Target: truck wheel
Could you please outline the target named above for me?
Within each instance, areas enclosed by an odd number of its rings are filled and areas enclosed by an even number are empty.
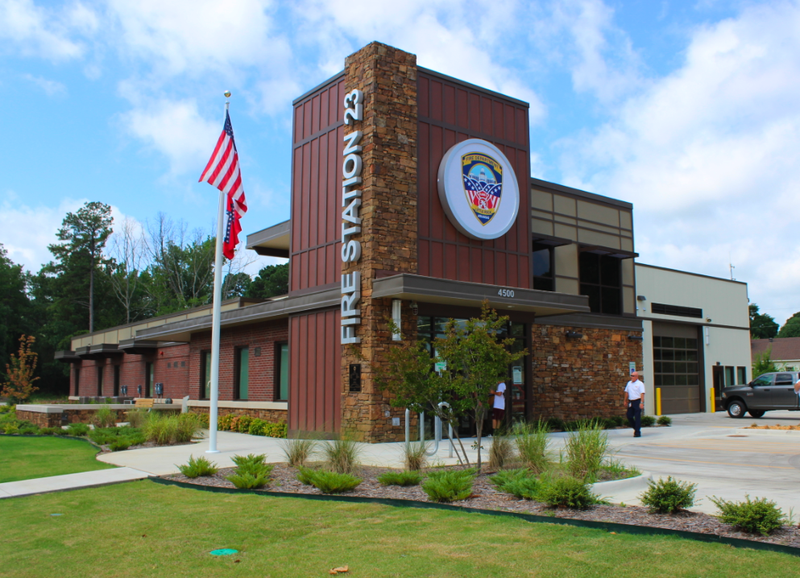
[[[743,401],[738,400],[734,400],[729,403],[727,410],[730,417],[735,418],[743,418],[747,410],[746,406]]]
[[[764,415],[765,411],[761,410],[761,411],[752,410],[748,410],[748,412],[752,417],[756,418],[760,418]]]

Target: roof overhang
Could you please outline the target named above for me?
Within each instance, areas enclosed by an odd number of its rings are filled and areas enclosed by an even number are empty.
[[[246,248],[251,249],[260,255],[289,258],[291,226],[289,220],[270,227],[247,236]]]
[[[585,252],[614,257],[620,259],[636,258],[640,254],[633,252],[620,249],[615,249],[607,247],[599,246],[581,245],[579,249],[580,252]]]
[[[118,349],[126,354],[145,354],[155,352],[159,345],[158,341],[150,340],[145,340],[134,338],[126,339],[120,341]]]
[[[293,314],[320,309],[339,307],[341,303],[341,288],[331,289],[310,293],[294,297],[284,297],[253,305],[223,312],[220,319],[221,327],[227,328],[249,324],[256,322],[286,318]],[[206,315],[137,331],[136,340],[186,342],[190,341],[193,333],[210,330],[212,326],[212,315]]]
[[[409,274],[400,274],[378,279],[373,282],[372,298],[390,298],[410,300],[428,303],[436,303],[468,307],[480,308],[485,299],[495,309],[529,312],[539,316],[559,315],[590,312],[587,296],[536,290],[441,279]]]
[[[68,363],[72,363],[81,361],[81,356],[77,355],[75,351],[69,350],[59,350],[54,352],[54,359],[61,362]]]

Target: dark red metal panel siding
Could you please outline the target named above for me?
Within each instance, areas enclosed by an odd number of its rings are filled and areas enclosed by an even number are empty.
[[[338,250],[340,230],[337,224],[341,215],[337,209],[341,203],[341,165],[343,145],[342,101],[344,90],[343,75],[321,87],[295,104],[294,127],[291,216],[292,230],[290,257],[290,293],[335,283],[341,270],[341,261]]]
[[[340,424],[341,402],[341,349],[337,332],[340,322],[338,309],[291,317],[289,325],[289,346],[290,360],[289,427],[294,431],[311,431],[338,432]]]
[[[532,287],[530,264],[530,218],[529,167],[530,151],[527,107],[513,100],[434,75],[421,69],[418,78],[419,127],[418,132],[418,199],[419,215],[418,226],[419,274],[433,277],[528,288]],[[491,142],[500,148],[514,166],[520,189],[520,205],[517,222],[505,236],[493,241],[476,241],[463,235],[448,221],[438,197],[437,178],[439,164],[444,154],[451,146],[469,138],[479,138]]]

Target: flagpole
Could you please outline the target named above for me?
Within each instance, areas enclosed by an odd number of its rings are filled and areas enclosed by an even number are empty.
[[[212,322],[211,381],[209,420],[209,448],[205,453],[219,453],[217,446],[218,414],[220,339],[221,297],[223,259],[224,215],[226,194],[220,189],[216,236]],[[227,119],[230,100],[226,100],[225,109]],[[225,92],[226,99],[230,97],[230,91]]]

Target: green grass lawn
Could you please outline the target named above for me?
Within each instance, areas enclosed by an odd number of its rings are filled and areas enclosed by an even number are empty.
[[[556,525],[531,523],[511,518],[437,510],[269,497],[246,494],[218,494],[142,481],[90,489],[0,500],[2,575],[6,577],[79,576],[139,577],[144,576],[239,576],[302,577],[327,576],[331,567],[349,565],[348,577],[520,577],[701,577],[748,578],[753,576],[790,577],[800,576],[800,557],[664,537],[630,535]],[[232,547],[240,552],[232,557],[212,557],[209,550]]]
[[[104,469],[115,467],[95,459],[98,449],[86,441],[51,437],[0,436],[0,483]]]

